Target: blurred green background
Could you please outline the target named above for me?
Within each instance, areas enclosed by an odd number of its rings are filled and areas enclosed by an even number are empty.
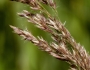
[[[10,29],[9,25],[13,25],[21,28],[30,30],[35,36],[39,36],[37,35],[44,37],[44,39],[50,42],[51,42],[50,36],[46,33],[39,29],[38,29],[33,25],[27,22],[28,21],[24,18],[19,17],[17,14],[19,12],[26,9],[26,10],[30,11],[30,7],[26,5],[20,3],[14,2],[12,2],[8,0],[0,0],[0,70],[67,70],[69,67],[67,63],[56,59],[51,56],[48,54],[40,50],[35,46],[31,43],[27,41],[25,41],[20,37],[13,33],[11,27]],[[81,45],[85,46],[86,50],[90,53],[90,0],[56,0],[57,5],[58,15],[63,24],[66,20],[66,25],[65,25],[72,35],[76,40],[78,43],[79,41]]]

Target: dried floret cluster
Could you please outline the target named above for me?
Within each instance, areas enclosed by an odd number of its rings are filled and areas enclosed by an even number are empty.
[[[74,39],[71,35],[69,31],[65,28],[64,24],[61,23],[60,20],[59,20],[51,15],[43,6],[42,4],[48,5],[47,6],[52,8],[55,12],[56,13],[57,13],[56,8],[56,3],[52,0],[11,0],[14,1],[20,2],[25,4],[30,5],[31,9],[33,10],[37,10],[40,12],[38,13],[33,13],[26,11],[28,10],[23,10],[23,12],[22,13],[18,13],[18,15],[27,19],[28,21],[29,22],[34,24],[39,28],[42,30],[43,30],[51,34],[51,37],[54,41],[51,43],[50,44],[42,38],[40,37],[37,38],[33,36],[30,32],[23,30],[11,25],[10,26],[14,31],[14,32],[20,36],[21,36],[26,40],[30,41],[31,42],[37,46],[42,50],[45,51],[54,57],[60,60],[62,60],[68,62],[70,65],[70,70],[90,70],[90,57],[88,53],[86,51],[83,46],[82,46],[74,40]],[[67,45],[69,44],[70,46]]]

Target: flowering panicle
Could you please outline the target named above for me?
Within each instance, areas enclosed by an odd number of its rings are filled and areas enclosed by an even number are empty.
[[[23,10],[23,12],[22,13],[18,13],[18,15],[27,19],[28,21],[29,22],[34,24],[39,28],[42,30],[43,30],[51,34],[51,38],[55,41],[51,43],[50,44],[42,38],[38,37],[39,38],[34,37],[30,32],[26,31],[11,25],[10,26],[14,31],[14,32],[20,36],[21,36],[26,40],[30,41],[31,42],[40,48],[41,50],[45,51],[54,57],[60,60],[62,60],[68,62],[70,65],[70,70],[90,70],[90,57],[88,53],[86,51],[83,46],[82,46],[74,40],[74,39],[71,35],[69,31],[65,28],[64,24],[63,24],[57,19],[50,14],[42,5],[43,4],[44,4],[54,9],[55,11],[56,9],[56,5],[54,1],[52,0],[13,0],[11,1],[15,1],[30,5],[31,9],[33,10],[37,10],[41,12],[42,10],[42,13],[33,13],[26,11],[28,10]],[[71,47],[68,46],[69,43],[71,46]],[[70,47],[71,49],[69,49]]]

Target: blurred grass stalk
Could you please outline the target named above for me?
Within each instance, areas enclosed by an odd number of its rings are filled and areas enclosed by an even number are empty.
[[[16,27],[11,25],[10,26],[14,31],[14,32],[20,36],[21,36],[26,40],[30,41],[31,42],[35,45],[39,47],[41,50],[45,51],[54,57],[60,60],[65,61],[70,64],[70,70],[90,70],[90,59],[89,61],[90,57],[88,53],[87,53],[83,46],[82,46],[74,40],[74,39],[71,35],[69,31],[65,28],[64,24],[61,23],[57,15],[56,4],[53,0],[12,0],[10,1],[15,1],[20,2],[25,4],[30,5],[31,9],[34,11],[40,11],[35,13],[29,12],[27,10],[23,10],[23,12],[22,13],[18,13],[19,16],[24,17],[28,20],[28,22],[35,24],[36,26],[42,30],[43,30],[51,34],[51,37],[53,40],[52,44],[51,42],[50,44],[41,37],[35,38],[37,37],[35,37],[29,32]],[[56,15],[56,17],[53,17],[45,8],[42,4],[44,4],[51,8],[55,13]],[[71,46],[68,46],[69,45]]]

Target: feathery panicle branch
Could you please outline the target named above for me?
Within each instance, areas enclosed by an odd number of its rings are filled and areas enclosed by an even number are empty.
[[[14,31],[15,33],[24,38],[24,40],[26,40],[30,41],[40,48],[42,50],[47,52],[53,56],[58,59],[62,59],[63,61],[63,58],[59,56],[56,52],[56,50],[51,48],[49,44],[48,46],[48,43],[42,38],[38,37],[38,39],[33,36],[30,32],[20,29],[14,26],[10,25],[10,26]],[[54,46],[56,44],[52,43],[51,46]],[[65,51],[64,50],[64,52],[65,52]]]
[[[25,10],[24,9],[22,13],[18,13],[18,15],[27,19],[28,21],[29,22],[34,24],[39,28],[42,30],[43,30],[51,34],[51,38],[56,42],[53,42],[49,44],[44,39],[39,37],[37,38],[33,36],[30,32],[20,29],[14,26],[10,26],[12,25],[9,26],[14,30],[14,32],[20,36],[21,36],[26,40],[30,41],[31,42],[37,46],[42,50],[45,51],[54,57],[60,60],[62,60],[68,62],[70,65],[70,70],[90,70],[90,57],[88,53],[86,51],[83,46],[82,46],[74,40],[74,39],[71,35],[70,33],[61,22],[50,14],[42,5],[42,3],[45,4],[50,7],[56,11],[56,5],[54,1],[52,0],[12,0],[10,1],[15,1],[30,5],[31,9],[33,10],[37,10],[43,13],[32,13]],[[71,51],[68,47],[68,43],[69,44],[71,45],[70,49],[71,47]],[[48,16],[43,16],[46,15]]]

